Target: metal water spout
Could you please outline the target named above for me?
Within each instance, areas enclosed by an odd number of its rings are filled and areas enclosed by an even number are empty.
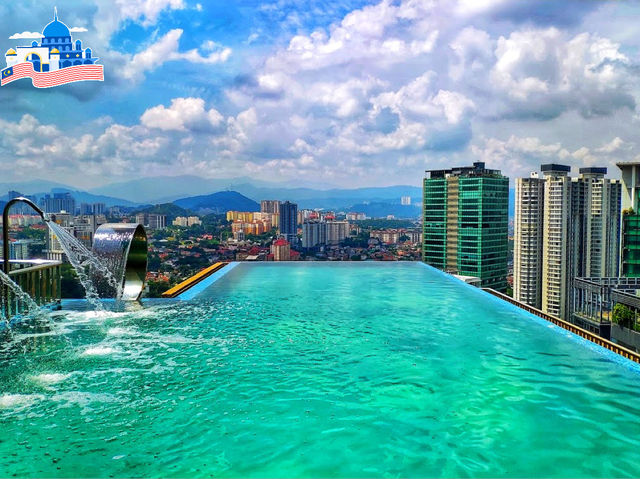
[[[19,202],[25,203],[33,208],[42,218],[46,222],[51,221],[51,218],[40,208],[32,201],[24,197],[17,197],[10,200],[5,206],[3,212],[3,236],[2,234],[3,242],[3,267],[5,274],[9,275],[10,271],[10,262],[9,257],[10,253],[9,242],[9,211],[11,206]]]
[[[144,288],[147,270],[147,257],[148,251],[146,231],[142,225],[129,223],[107,223],[100,226],[96,231],[94,237],[93,252],[109,269],[119,284],[119,289],[116,293],[120,299],[127,301],[134,301],[139,299]]]

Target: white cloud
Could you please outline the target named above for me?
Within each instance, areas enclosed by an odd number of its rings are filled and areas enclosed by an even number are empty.
[[[139,80],[143,78],[145,72],[154,70],[163,64],[169,61],[183,60],[194,63],[214,64],[226,61],[231,54],[231,48],[223,48],[212,42],[205,45],[209,48],[215,48],[208,55],[204,56],[199,53],[197,49],[194,49],[183,52],[179,52],[179,41],[183,33],[183,29],[173,29],[142,51],[132,56],[123,70],[123,74],[125,78],[133,80]]]
[[[309,35],[296,35],[291,39],[287,48],[279,52],[267,61],[267,69],[278,70],[290,73],[307,70],[313,70],[368,60],[373,61],[381,65],[387,63],[395,64],[411,57],[415,57],[432,51],[438,38],[438,30],[434,27],[429,29],[423,21],[419,32],[411,31],[411,27],[403,27],[408,20],[414,19],[418,14],[425,15],[432,9],[425,1],[423,6],[416,2],[408,1],[396,6],[387,0],[383,0],[380,4],[365,7],[347,14],[340,23],[332,26],[328,33],[324,30],[317,30]]]
[[[633,150],[634,144],[630,142],[626,142],[619,137],[615,137],[614,139],[598,148],[596,151],[599,153],[605,153],[609,154],[622,151],[628,151]]]
[[[617,109],[625,107],[633,108],[635,103],[628,90],[629,72],[625,66],[629,64],[629,58],[619,51],[620,46],[607,39],[588,33],[581,33],[571,38],[555,27],[541,30],[514,31],[507,37],[502,36],[498,39],[495,53],[497,60],[491,71],[492,93],[499,97],[504,91],[508,99],[517,102],[516,110],[532,111],[537,114],[554,116],[567,109],[575,109],[585,116],[609,114]]]
[[[172,130],[179,131],[186,131],[187,129],[200,130],[204,130],[219,126],[223,122],[223,117],[217,110],[213,109],[206,110],[204,100],[200,98],[194,98],[176,98],[172,100],[170,107],[167,108],[162,105],[155,106],[146,110],[141,117],[141,124],[150,128],[154,128],[166,131]]]
[[[202,175],[254,174],[270,180],[320,175],[344,185],[417,182],[424,168],[471,162],[472,155],[512,176],[521,176],[545,162],[566,162],[573,165],[611,165],[617,159],[633,159],[640,139],[635,127],[640,115],[633,112],[640,94],[635,52],[640,46],[634,36],[615,37],[580,24],[581,12],[547,2],[492,0],[385,0],[335,17],[345,6],[306,4],[298,11],[279,0],[260,8],[260,14],[284,23],[273,46],[263,44],[275,37],[258,22],[245,34],[245,45],[260,39],[260,48],[245,47],[243,61],[236,64],[220,103],[212,103],[211,85],[198,74],[174,100],[150,103],[137,122],[118,125],[111,119],[79,125],[71,132],[39,123],[33,116],[4,124],[0,146],[24,164],[45,153],[56,161],[56,171],[76,171],[84,161],[91,172],[110,171],[109,158],[124,172],[153,170],[155,175],[170,170],[169,159],[183,169]],[[109,2],[98,0],[98,8],[86,40],[105,61],[122,64],[124,81],[142,81],[147,73],[173,60],[192,70],[228,61],[232,52],[212,37],[193,49],[183,50],[188,30],[164,28],[172,12],[188,7],[195,23],[202,21],[198,4],[184,0],[142,0]],[[144,26],[152,40],[133,55],[108,50],[110,36],[132,22]],[[307,30],[311,16],[332,10],[331,14],[311,24],[329,26]],[[36,139],[25,131],[41,131]]]
[[[165,10],[178,10],[186,8],[186,3],[182,0],[115,0],[114,4],[118,7],[122,19],[140,20],[143,26],[155,24],[161,12]]]
[[[75,33],[87,32],[88,30],[87,28],[83,27],[71,27],[69,30],[70,32]]]
[[[43,37],[42,33],[38,32],[33,32],[25,31],[21,33],[16,33],[10,36],[9,39],[39,39],[43,38]]]
[[[492,167],[502,169],[505,174],[511,178],[527,176],[528,171],[538,171],[541,164],[553,162],[571,166],[576,174],[581,167],[590,166],[600,166],[607,167],[613,176],[617,176],[616,162],[633,160],[635,155],[633,145],[617,137],[599,147],[591,147],[583,145],[573,149],[563,145],[559,142],[551,143],[546,143],[538,137],[520,137],[512,135],[506,140],[495,138],[482,138],[471,147],[472,154]]]
[[[463,118],[466,112],[473,110],[475,106],[473,102],[460,93],[444,90],[433,91],[432,81],[435,76],[435,72],[429,71],[394,92],[385,92],[372,99],[374,110],[378,111],[386,107],[399,114],[403,117],[407,115],[411,117],[427,117],[437,119],[444,119],[451,124],[459,123]]]
[[[107,55],[112,36],[128,23],[136,23],[146,28],[156,25],[160,17],[163,13],[186,9],[185,0],[95,0],[97,8],[92,20],[93,28],[97,42],[96,47],[100,46],[104,52],[103,56]]]
[[[486,32],[473,27],[466,27],[448,44],[455,56],[449,67],[449,75],[454,80],[459,80],[465,75],[478,83],[478,75],[485,76],[494,61],[494,43],[489,34]]]

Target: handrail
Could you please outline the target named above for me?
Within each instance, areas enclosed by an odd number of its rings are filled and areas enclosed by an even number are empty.
[[[516,300],[513,298],[490,288],[483,288],[483,290],[526,311],[531,313],[579,336],[637,363],[640,363],[640,353],[636,352],[600,337],[589,331],[564,320],[548,314],[536,308]]]
[[[48,269],[62,264],[62,262],[52,260],[45,263],[40,263],[33,266],[12,270],[9,274],[9,277],[19,275],[25,273],[38,271]]]

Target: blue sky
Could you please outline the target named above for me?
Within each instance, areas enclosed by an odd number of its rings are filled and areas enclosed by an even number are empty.
[[[637,18],[640,6],[637,2],[508,0],[287,1],[195,2],[188,0],[16,2],[0,5],[0,34],[6,49],[32,41],[8,39],[17,32],[39,32],[52,18],[54,4],[63,23],[88,30],[74,35],[90,47],[105,67],[105,83],[81,83],[37,91],[26,79],[0,88],[1,123],[0,168],[10,170],[6,182],[45,178],[84,188],[146,176],[195,175],[212,178],[250,177],[299,185],[321,184],[348,187],[419,183],[425,169],[483,161],[512,177],[525,176],[544,162],[561,162],[575,166],[607,166],[615,177],[615,162],[636,160],[640,143]]]

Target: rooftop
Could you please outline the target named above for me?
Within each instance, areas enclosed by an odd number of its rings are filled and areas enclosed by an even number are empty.
[[[424,170],[430,179],[439,178],[443,178],[449,176],[474,177],[495,176],[501,176],[501,171],[497,170],[487,169],[484,162],[474,162],[472,166],[455,167],[448,169]]]
[[[553,164],[545,164],[541,165],[541,171],[544,172],[565,172],[567,173],[571,171],[571,166],[552,163]]]

